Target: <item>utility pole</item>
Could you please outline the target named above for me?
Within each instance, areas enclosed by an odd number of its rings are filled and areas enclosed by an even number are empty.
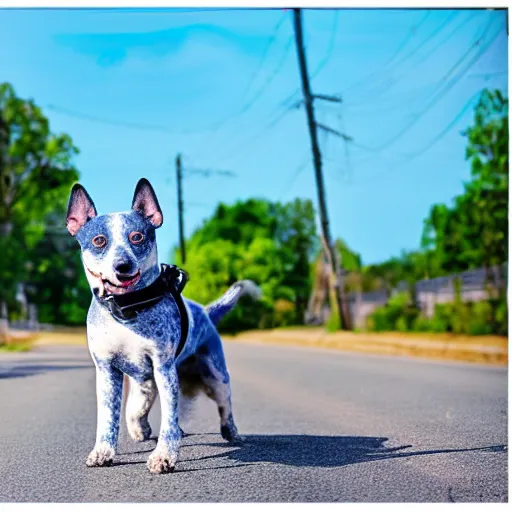
[[[179,233],[181,256],[181,264],[185,264],[186,260],[186,252],[184,236],[183,217],[183,207],[182,184],[182,175],[181,156],[179,153],[176,158],[176,167],[177,185],[178,207]]]
[[[317,134],[317,126],[315,122],[313,106],[313,95],[311,91],[304,48],[301,9],[295,8],[293,9],[296,46],[305,106],[311,143],[317,188],[322,233],[330,267],[335,279],[334,287],[341,329],[350,329],[350,320],[345,301],[340,260],[330,236],[329,224],[327,212],[324,185],[322,171],[322,163]],[[317,97],[331,101],[342,101],[337,98],[322,96]]]
[[[228,170],[205,169],[197,168],[191,168],[185,164],[185,169],[183,169],[182,160],[182,155],[178,153],[175,160],[177,185],[178,214],[179,228],[179,235],[181,258],[181,264],[186,264],[186,247],[184,235],[184,212],[183,189],[182,181],[184,177],[196,175],[204,178],[208,178],[212,176],[235,177],[236,174]]]

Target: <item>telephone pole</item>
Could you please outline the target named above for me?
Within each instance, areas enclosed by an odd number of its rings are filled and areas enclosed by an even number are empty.
[[[183,189],[182,181],[184,177],[196,175],[204,178],[208,178],[213,176],[234,177],[237,175],[233,172],[228,170],[216,169],[211,169],[191,168],[185,164],[185,169],[183,169],[181,153],[178,153],[175,160],[177,187],[178,213],[180,250],[181,254],[181,264],[186,264],[186,247],[184,235],[184,212]]]
[[[313,101],[314,96],[311,91],[303,40],[302,17],[302,10],[294,7],[293,11],[296,46],[304,100],[311,143],[317,188],[322,235],[325,242],[325,248],[332,274],[335,279],[334,288],[341,329],[350,329],[350,320],[344,294],[340,258],[331,239],[326,203],[323,177],[322,172],[322,163],[317,134],[317,125],[314,118]],[[341,102],[342,99],[318,95],[317,98],[332,101]]]
[[[181,156],[179,153],[176,158],[176,167],[177,185],[178,207],[179,233],[181,256],[181,264],[185,264],[186,260],[186,252],[184,236],[183,217],[183,207],[182,184],[182,173]]]

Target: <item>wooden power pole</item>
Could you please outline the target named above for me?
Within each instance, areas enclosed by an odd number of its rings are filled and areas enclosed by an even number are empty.
[[[182,173],[181,156],[179,153],[176,158],[176,167],[177,185],[178,207],[179,233],[181,256],[181,264],[185,264],[186,260],[186,252],[184,235],[183,218],[183,207],[182,184]]]
[[[344,297],[344,293],[340,261],[330,235],[329,223],[326,205],[325,192],[322,171],[322,163],[317,134],[317,126],[315,122],[313,106],[313,97],[310,86],[303,40],[302,19],[301,9],[294,7],[294,27],[298,60],[305,106],[311,143],[317,188],[322,235],[326,245],[325,249],[328,255],[328,259],[332,274],[335,280],[334,285],[338,312],[342,329],[350,329],[350,320]]]
[[[228,170],[217,169],[191,168],[185,164],[185,170],[183,167],[182,155],[178,152],[175,162],[176,169],[177,189],[178,210],[179,232],[181,259],[181,264],[186,264],[186,247],[184,235],[184,214],[183,187],[183,177],[198,175],[204,178],[208,178],[212,176],[235,177],[236,174]]]

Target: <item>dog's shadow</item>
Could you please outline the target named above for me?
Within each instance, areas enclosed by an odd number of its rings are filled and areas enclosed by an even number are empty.
[[[355,463],[368,461],[410,446],[403,446],[395,448],[386,447],[387,437],[334,436],[302,435],[245,435],[243,444],[234,447],[229,451],[216,455],[241,463],[258,463],[277,464],[302,467],[321,467],[326,468],[339,467]],[[220,447],[222,443],[208,443]]]
[[[415,451],[410,449],[413,445],[387,446],[388,437],[334,436],[296,435],[245,435],[243,444],[237,445],[230,445],[223,441],[219,442],[193,442],[194,435],[186,435],[192,442],[186,443],[183,448],[219,447],[228,449],[217,454],[195,457],[191,454],[180,462],[197,462],[213,459],[231,461],[235,465],[204,469],[216,469],[258,464],[276,464],[299,467],[311,467],[330,468],[347,466],[353,464],[398,458],[451,453],[472,452],[489,452],[504,453],[507,449],[505,445],[499,445],[465,448],[457,448]],[[145,453],[145,450],[137,453]]]

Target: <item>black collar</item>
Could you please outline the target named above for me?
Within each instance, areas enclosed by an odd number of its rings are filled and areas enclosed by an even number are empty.
[[[161,264],[161,272],[158,278],[148,287],[121,295],[107,295],[100,297],[95,289],[95,295],[100,304],[108,309],[114,318],[121,323],[127,323],[135,320],[138,313],[153,306],[170,294],[174,299],[179,311],[181,323],[181,335],[180,340],[175,357],[177,357],[182,350],[187,338],[189,325],[188,314],[181,293],[188,280],[188,275],[185,271],[174,265]]]

